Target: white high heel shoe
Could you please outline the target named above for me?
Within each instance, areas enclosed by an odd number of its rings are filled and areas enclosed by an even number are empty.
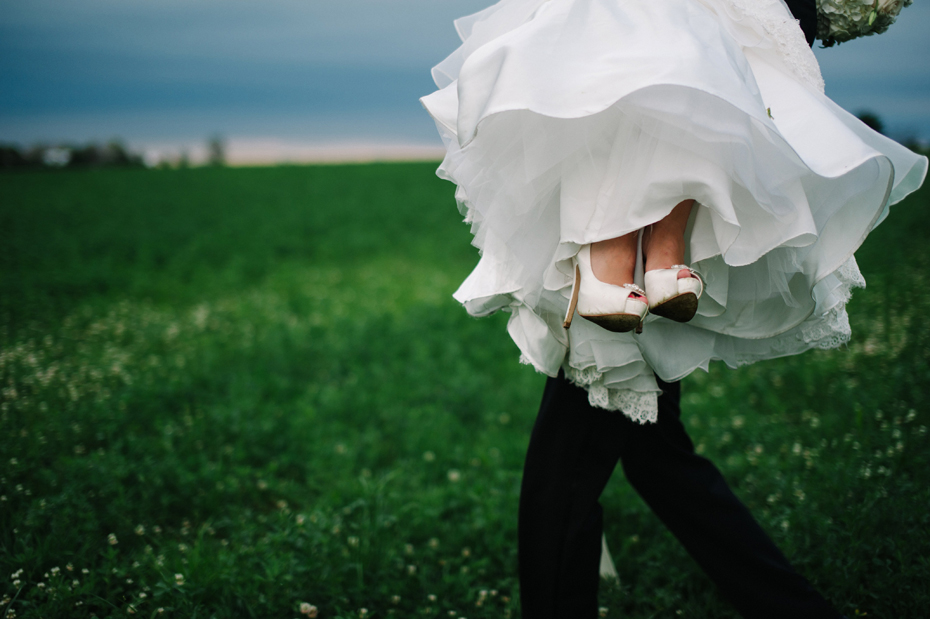
[[[619,286],[603,282],[597,279],[592,270],[590,259],[590,245],[584,245],[574,259],[575,266],[574,283],[568,310],[563,325],[564,329],[569,329],[576,308],[579,315],[612,332],[628,332],[640,326],[648,310],[648,304],[645,292],[639,287],[632,283]],[[641,298],[633,298],[634,293]]]
[[[699,299],[702,295],[704,288],[703,280],[697,271],[686,265],[675,265],[670,268],[646,271],[644,275],[644,283],[649,301],[649,312],[682,323],[690,321],[696,313]],[[683,278],[678,277],[680,270],[690,271],[691,277]]]

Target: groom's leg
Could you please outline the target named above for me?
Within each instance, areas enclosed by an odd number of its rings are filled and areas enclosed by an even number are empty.
[[[731,491],[718,469],[708,460],[696,454],[680,420],[679,384],[659,383],[665,394],[660,398],[658,423],[642,425],[631,423],[625,428],[621,458],[627,478],[637,491],[743,616],[752,619],[762,618],[823,619],[840,617],[839,613],[814,590],[807,581],[794,571],[787,560],[761,528],[747,509]]]
[[[557,379],[549,378],[529,444],[522,482],[519,513],[519,570],[523,619],[569,618],[594,619],[597,615],[597,598],[602,528],[601,508],[598,500],[619,459],[624,416],[620,413],[593,408],[588,403],[586,391],[572,385],[561,376]]]

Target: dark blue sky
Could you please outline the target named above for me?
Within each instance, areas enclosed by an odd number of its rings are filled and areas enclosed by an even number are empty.
[[[433,89],[428,70],[458,44],[451,19],[487,7],[488,0],[157,0],[0,0],[0,141],[74,140],[105,139],[118,135],[133,141],[201,139],[211,133],[310,140],[369,139],[377,141],[436,142],[435,130],[416,100]],[[881,115],[893,134],[930,138],[930,3],[919,1],[904,11],[904,17],[886,34],[818,51],[830,96],[851,111],[870,109]]]

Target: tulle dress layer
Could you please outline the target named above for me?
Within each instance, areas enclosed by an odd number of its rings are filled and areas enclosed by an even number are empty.
[[[841,345],[851,336],[845,307],[852,289],[865,284],[852,254],[893,205],[922,184],[928,161],[867,127],[824,95],[820,70],[801,30],[781,0],[506,0],[455,23],[464,44],[432,71],[438,90],[421,100],[437,125],[448,151],[437,174],[457,184],[456,199],[481,253],[479,264],[454,295],[476,317],[509,310],[508,331],[522,353],[521,360],[550,376],[563,369],[570,380],[586,388],[592,405],[622,412],[640,423],[656,420],[657,376],[672,382],[718,359],[733,367],[765,359]],[[702,272],[707,286],[694,319],[684,325],[650,315],[641,335],[612,333],[576,316],[570,330],[561,328],[572,286],[572,258],[582,245],[623,235],[660,220],[686,197],[697,201],[688,229],[686,261]]]

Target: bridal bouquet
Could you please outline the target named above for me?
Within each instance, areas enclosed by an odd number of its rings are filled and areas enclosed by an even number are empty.
[[[903,8],[912,4],[913,0],[817,0],[818,21],[817,38],[821,40],[825,48],[863,36],[883,33],[894,23],[898,15]]]

